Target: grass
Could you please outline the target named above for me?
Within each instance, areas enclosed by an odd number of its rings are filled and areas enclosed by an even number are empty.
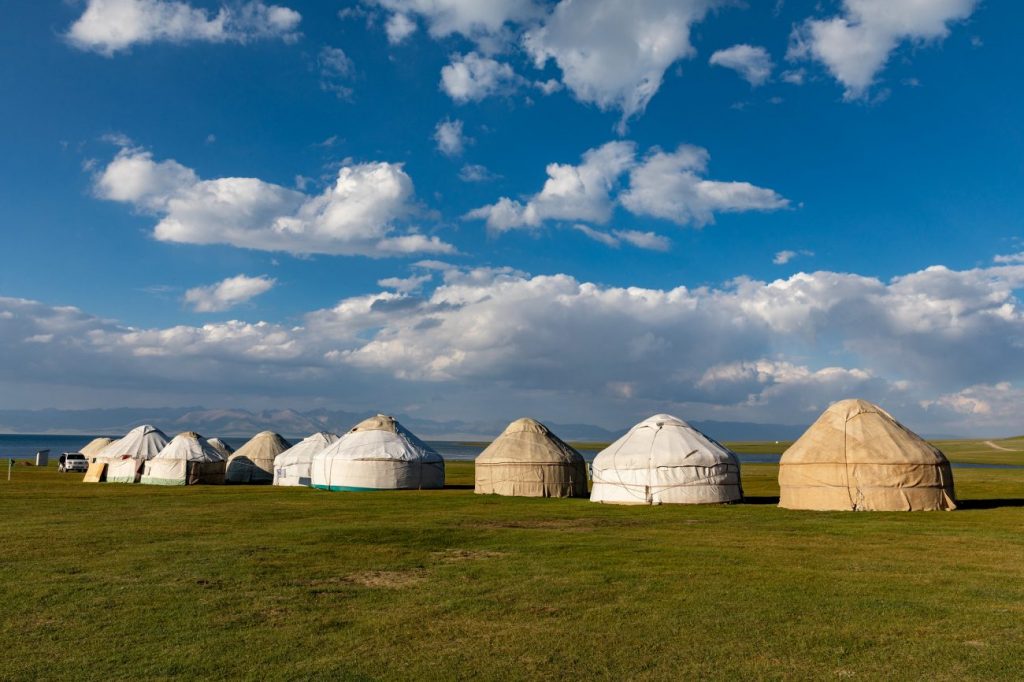
[[[742,477],[750,505],[640,508],[597,505],[584,500],[546,500],[476,496],[472,491],[472,463],[450,462],[448,490],[350,494],[264,487],[159,487],[81,484],[79,476],[18,466],[12,482],[0,482],[0,640],[4,641],[0,679],[220,678],[307,679],[537,679],[834,678],[1018,679],[1024,649],[1024,470],[956,469],[956,485],[964,510],[951,513],[812,513],[778,509],[775,465],[745,464]]]

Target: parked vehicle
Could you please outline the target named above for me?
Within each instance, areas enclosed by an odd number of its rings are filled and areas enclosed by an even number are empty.
[[[88,459],[82,454],[77,452],[73,453],[66,452],[61,454],[58,460],[58,472],[86,472],[88,469]]]

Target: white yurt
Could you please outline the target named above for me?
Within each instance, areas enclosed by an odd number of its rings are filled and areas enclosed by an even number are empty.
[[[240,484],[270,484],[273,480],[274,461],[277,456],[291,447],[290,443],[277,433],[270,431],[265,431],[256,435],[248,441],[227,459],[225,478],[225,483]]]
[[[403,427],[392,416],[378,415],[361,422],[322,452],[314,456],[311,468],[311,483],[314,488],[336,491],[361,491],[370,490],[443,488],[446,468],[443,457]]]
[[[307,437],[297,444],[277,456],[274,461],[274,475],[273,484],[280,486],[311,486],[311,468],[313,457],[338,440],[339,436],[333,433],[325,432],[317,432]]]
[[[598,454],[592,465],[591,501],[618,504],[690,504],[734,502],[742,499],[739,461],[734,453],[677,417],[660,413],[638,423],[623,436]]]
[[[141,425],[132,430],[121,439],[110,444],[97,454],[97,458],[106,464],[105,481],[110,482],[133,483],[138,482],[144,463],[159,454],[169,442],[168,437],[157,427],[150,425]]]
[[[510,423],[502,433],[475,459],[475,493],[535,497],[586,497],[588,492],[586,466],[583,456],[555,435],[544,424],[529,418],[521,418]]]
[[[205,438],[194,432],[183,432],[175,437],[160,453],[145,463],[143,474],[140,481],[142,484],[161,485],[223,484],[224,479],[225,459]]]
[[[220,438],[212,438],[208,440],[209,444],[219,451],[227,460],[234,452],[234,448]]]

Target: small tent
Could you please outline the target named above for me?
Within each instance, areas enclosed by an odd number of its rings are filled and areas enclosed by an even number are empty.
[[[225,483],[242,484],[258,484],[271,483],[273,479],[274,460],[278,455],[291,447],[290,443],[278,434],[271,431],[265,431],[256,435],[248,441],[227,459],[225,478]]]
[[[212,438],[208,440],[209,444],[219,451],[224,457],[226,461],[234,452],[234,449],[228,444],[220,438]]]
[[[151,425],[142,425],[132,430],[122,438],[110,444],[97,454],[96,458],[107,464],[106,482],[137,483],[144,463],[153,458],[168,444],[169,439],[161,430]]]
[[[274,475],[273,484],[280,486],[309,486],[311,482],[311,464],[314,457],[340,438],[336,434],[327,432],[317,432],[307,437],[297,444],[277,456],[274,461]]]
[[[588,491],[585,459],[579,453],[560,439],[541,423],[529,418],[522,418],[512,422],[475,460],[475,493],[535,497],[586,497]]]
[[[690,504],[735,502],[742,500],[739,460],[734,453],[677,417],[660,413],[638,423],[623,436],[598,454],[593,463],[591,501],[619,504]]]
[[[365,490],[442,488],[444,484],[445,465],[443,457],[403,427],[392,416],[378,415],[360,423],[323,451],[314,456],[311,468],[311,483],[314,488],[336,491],[360,491]]]
[[[850,399],[840,401],[830,406],[782,456],[779,469],[780,507],[793,509],[890,511],[951,510],[956,508],[953,480],[950,464],[943,453],[898,422],[882,408],[867,401]]]
[[[194,432],[183,432],[170,441],[162,451],[144,464],[144,470],[141,479],[141,484],[162,485],[222,484],[224,479],[225,460],[222,455],[201,436]]]

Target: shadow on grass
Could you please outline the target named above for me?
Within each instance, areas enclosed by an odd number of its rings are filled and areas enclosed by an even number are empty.
[[[472,490],[476,488],[474,484],[445,484],[443,489],[450,490]]]
[[[779,496],[744,496],[742,503],[744,504],[759,505],[777,505],[779,502]]]
[[[1024,507],[1024,499],[1016,498],[997,498],[993,499],[958,500],[958,508],[964,510],[981,510],[994,509],[1008,507]]]

